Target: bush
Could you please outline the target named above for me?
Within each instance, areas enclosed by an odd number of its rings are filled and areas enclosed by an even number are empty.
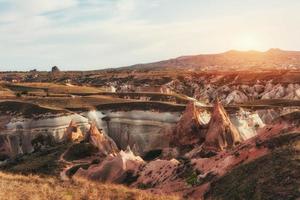
[[[186,179],[186,183],[192,186],[195,186],[199,184],[198,177],[197,173],[193,171]]]

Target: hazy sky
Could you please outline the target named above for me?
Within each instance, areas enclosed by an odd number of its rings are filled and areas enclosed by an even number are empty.
[[[230,49],[236,49],[245,50],[250,49],[265,50],[274,47],[291,50],[300,50],[300,0],[294,0],[145,0],[0,0],[0,70],[27,70],[35,68],[42,70],[49,70],[51,66],[56,65],[65,70],[84,70],[123,66],[144,62],[150,62],[185,55],[226,51]]]

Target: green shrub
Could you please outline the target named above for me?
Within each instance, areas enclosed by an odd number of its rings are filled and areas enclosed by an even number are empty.
[[[197,173],[194,171],[186,178],[186,183],[192,186],[195,186],[199,184],[198,177]]]

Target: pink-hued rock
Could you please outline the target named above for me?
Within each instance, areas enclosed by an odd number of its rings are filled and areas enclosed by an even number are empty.
[[[158,159],[150,162],[146,164],[144,168],[143,168],[137,181],[135,184],[138,185],[138,184],[151,185],[158,185],[168,181],[176,175],[176,170],[180,164],[179,160],[174,159],[168,160],[162,160]]]
[[[99,164],[90,166],[87,170],[79,169],[74,176],[75,180],[77,178],[84,178],[97,181],[113,183],[122,183],[130,172],[132,175],[136,175],[140,167],[140,166],[144,164],[144,162],[142,158],[138,156],[135,156],[131,150],[127,149],[126,151],[120,151],[116,156],[112,155],[107,156],[105,160]]]
[[[204,120],[201,117],[201,112],[204,112],[195,106],[194,102],[190,102],[187,106],[181,118],[177,124],[173,133],[171,143],[177,146],[186,145],[192,145],[204,141],[206,129],[205,128],[206,125]]]
[[[258,131],[258,135],[245,141],[241,144],[231,149],[220,152],[215,156],[208,158],[198,158],[190,160],[192,164],[198,171],[202,171],[200,176],[204,176],[206,174],[211,173],[218,177],[222,177],[223,176],[234,168],[242,164],[248,163],[270,153],[271,149],[266,145],[258,145],[261,144],[267,143],[272,140],[272,138],[280,136],[280,134],[287,133],[300,132],[299,113],[292,113],[281,117],[276,120],[271,124],[266,126]],[[204,194],[209,188],[210,182],[205,187],[201,185],[195,189],[195,193],[191,197],[197,198],[201,198]]]
[[[270,152],[270,150],[265,146],[257,146],[257,142],[262,143],[280,135],[280,134],[300,131],[300,117],[299,112],[295,112],[282,116],[278,118],[271,124],[259,129],[257,136],[244,141],[240,145],[228,150],[219,153],[215,156],[210,158],[201,158],[193,159],[192,162],[196,164],[196,168],[204,173],[210,172],[211,171],[220,176],[223,175],[230,170],[236,165],[254,160]]]
[[[83,139],[83,135],[82,132],[75,122],[72,119],[68,127],[67,128],[65,133],[66,141],[78,141]]]
[[[103,155],[115,154],[120,151],[118,149],[118,148],[114,141],[108,136],[103,133],[103,132],[98,130],[95,123],[93,121],[90,125],[90,130],[87,132],[85,140],[93,145],[98,148],[100,153]]]
[[[209,125],[204,144],[204,148],[207,149],[215,151],[219,151],[229,147],[232,147],[237,144],[241,141],[240,135],[237,129],[232,123],[224,108],[219,101],[216,101]]]

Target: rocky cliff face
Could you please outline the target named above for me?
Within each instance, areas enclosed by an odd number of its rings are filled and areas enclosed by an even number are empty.
[[[51,143],[54,141],[58,142],[65,140],[73,141],[78,140],[87,133],[97,133],[95,137],[92,137],[97,147],[98,140],[102,141],[101,137],[97,137],[98,133],[109,136],[116,143],[117,147],[124,150],[130,146],[136,155],[144,155],[148,152],[154,150],[158,150],[169,146],[169,135],[172,129],[176,124],[181,114],[180,112],[164,112],[133,110],[131,111],[112,111],[108,110],[100,111],[94,111],[78,114],[66,111],[60,112],[47,109],[29,104],[24,104],[10,102],[9,105],[5,104],[4,108],[2,116],[0,120],[0,135],[12,135],[17,138],[16,141],[23,153],[28,153],[33,151],[34,147],[32,141],[38,142],[37,146],[41,147],[41,138],[48,138]],[[90,125],[88,121],[95,121],[96,126],[92,126],[89,132]],[[15,110],[16,105],[21,109]],[[99,128],[103,131],[97,132]]]
[[[164,148],[169,146],[170,139],[169,135],[171,131],[178,121],[181,114],[180,112],[166,112],[144,111],[139,110],[125,111],[113,111],[106,110],[102,111],[91,111],[94,113],[85,113],[84,115],[88,117],[91,120],[95,120],[98,127],[102,129],[105,134],[112,138],[118,147],[125,151],[128,145],[136,155],[144,155],[151,150],[155,150]]]
[[[46,140],[53,142],[59,142],[66,139],[66,132],[69,138],[81,132],[86,132],[88,127],[88,119],[76,114],[70,112],[53,110],[30,104],[22,104],[18,102],[10,102],[8,104],[4,102],[0,104],[5,110],[1,110],[6,112],[5,118],[1,118],[0,127],[0,136],[4,141],[0,147],[6,149],[12,149],[5,154],[10,157],[18,154],[29,153],[33,151],[35,146],[40,148],[43,142],[43,138],[49,138]],[[19,150],[12,150],[17,149]]]

